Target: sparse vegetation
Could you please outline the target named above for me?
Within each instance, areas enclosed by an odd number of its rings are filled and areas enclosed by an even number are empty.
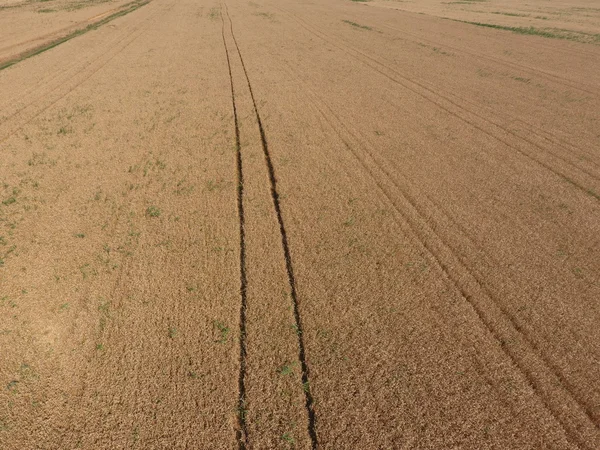
[[[287,362],[281,366],[278,370],[278,374],[285,376],[290,375],[294,373],[294,367],[296,366],[296,362]]]
[[[350,21],[351,20],[342,20],[342,22],[346,23],[356,28],[361,29],[368,30],[372,30],[372,28],[368,26],[358,24],[358,23]]]
[[[219,335],[219,336],[216,342],[220,344],[222,344],[226,343],[230,332],[230,329],[223,322],[219,321],[215,321],[214,320],[213,325],[216,329]]]
[[[263,12],[258,12],[253,14],[256,16],[263,17],[270,20],[270,21],[274,21],[274,19],[275,15],[273,13]]]
[[[287,432],[282,435],[282,440],[289,444],[294,445],[295,443],[295,441],[291,433]]]
[[[513,17],[527,17],[530,15],[526,14],[517,13],[505,12],[494,11],[489,13],[491,13],[491,14],[508,16]]]
[[[596,79],[593,47],[514,35],[432,17],[438,14],[515,26],[577,24],[578,29],[592,29],[591,20],[561,19],[538,4],[525,7],[496,0],[488,5],[466,0],[447,6],[435,2],[352,0],[336,2],[257,4],[238,3],[155,2],[153,6],[1,73],[5,104],[0,110],[0,347],[2,358],[0,393],[0,441],[16,448],[115,446],[134,449],[158,447],[383,448],[403,445],[509,448],[533,442],[585,444],[596,430],[584,411],[593,408],[589,386],[593,385],[594,320],[584,320],[599,287],[594,228],[598,216]],[[49,34],[47,22],[68,30],[92,16],[110,15],[117,3],[68,15],[66,2],[78,9],[84,0],[6,0],[22,4],[41,28],[30,32],[19,22],[23,40]],[[64,439],[52,430],[63,423],[77,432]],[[539,12],[553,19],[545,24],[532,17]],[[38,8],[57,9],[56,14],[37,14]],[[94,414],[72,413],[78,404]],[[455,407],[475,402],[471,412]]]
[[[442,2],[442,4],[454,4],[467,5],[471,5],[475,3],[481,3],[489,1],[487,0],[458,0],[460,1]]]
[[[217,20],[221,17],[220,8],[216,7],[212,7],[210,10],[208,15],[211,20]]]
[[[433,47],[432,49],[435,53],[443,55],[450,56],[451,54],[437,47]]]
[[[516,27],[506,26],[486,23],[458,20],[454,20],[456,21],[482,27],[492,28],[501,30],[510,31],[518,34],[538,36],[548,38],[569,40],[586,43],[600,44],[600,33],[596,34],[580,32],[571,30],[552,28],[539,29],[532,26],[528,27]]]
[[[355,221],[353,217],[349,217],[348,219],[343,222],[343,224],[345,227],[349,227],[353,225]]]
[[[149,206],[146,211],[146,215],[150,217],[159,217],[161,213],[160,209],[155,206]]]

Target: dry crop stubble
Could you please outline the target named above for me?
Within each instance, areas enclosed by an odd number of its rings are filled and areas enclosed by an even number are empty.
[[[505,27],[520,27],[534,12],[508,2],[394,4],[427,14],[386,10],[381,2],[203,2],[154,0],[145,7],[1,72],[0,175],[0,347],[8,349],[0,366],[0,447],[25,448],[36,442],[55,448],[440,448],[597,448],[600,444],[598,425],[598,250],[600,246],[597,82],[598,45],[440,19],[440,12],[451,11],[454,19],[473,22],[477,14]]]
[[[47,203],[25,215],[13,236],[21,252],[5,262],[2,287],[18,305],[18,321],[10,325],[13,332],[2,336],[10,350],[2,364],[3,376],[19,389],[3,390],[7,408],[2,411],[4,448],[25,448],[39,441],[55,447],[150,448],[218,442],[225,446],[236,439],[231,430],[236,418],[237,339],[222,332],[237,325],[238,290],[234,163],[226,66],[222,54],[220,27],[211,26],[209,19],[190,14],[201,8],[191,2],[168,10],[163,3],[135,40],[62,97],[34,116],[2,145],[10,157],[2,169],[17,174],[23,171],[39,180],[39,195]],[[17,372],[23,363],[35,370],[37,378],[27,381]],[[93,107],[75,118],[71,112],[87,104]],[[86,46],[86,35],[70,43]],[[11,76],[18,77],[19,65],[10,69]],[[125,28],[134,15],[119,20]],[[36,57],[41,61],[54,55],[50,52]],[[181,24],[180,33],[173,33],[174,24]]]
[[[54,57],[23,61],[19,64],[17,92],[7,89],[2,91],[2,101],[8,105],[3,109],[4,115],[0,124],[1,140],[3,141],[46,110],[54,105],[76,88],[91,77],[139,38],[140,34],[146,30],[150,20],[173,6],[168,4],[164,5],[156,4],[143,9],[129,19],[127,26],[119,27],[117,31],[104,29],[102,33],[87,34],[86,39],[80,39],[75,42],[67,42],[53,49]],[[12,68],[8,68],[3,73],[9,80],[13,80]],[[44,70],[33,70],[41,65]],[[74,51],[77,57],[71,56]]]
[[[315,90],[317,92],[327,92],[324,102],[329,102],[335,97],[332,93],[336,88],[341,91],[344,91],[344,95],[339,97],[340,102],[333,107],[323,109],[325,115],[331,115],[342,112],[344,119],[339,121],[341,125],[342,129],[354,127],[358,131],[354,133],[358,137],[360,146],[362,140],[373,141],[377,138],[374,136],[391,134],[396,138],[397,131],[390,130],[392,123],[386,124],[387,132],[382,132],[379,130],[369,130],[370,122],[364,123],[370,118],[375,118],[379,115],[384,116],[384,113],[374,111],[369,114],[365,114],[365,108],[369,108],[372,104],[367,101],[361,105],[356,105],[348,106],[348,100],[353,98],[352,91],[350,86],[356,86],[360,84],[360,82],[352,83],[347,79],[342,83],[339,82],[339,71],[334,74],[327,73],[326,69],[321,70],[321,68],[326,68],[331,66],[324,63],[324,58],[320,66],[316,59],[316,52],[311,52],[309,57],[302,61],[304,69],[302,72],[303,75],[309,78],[314,74],[314,79],[320,81],[315,81],[315,85],[318,86]],[[531,334],[531,327],[534,327],[540,330],[539,325],[527,324],[527,330],[523,330],[523,322],[520,318],[517,324],[513,325],[509,325],[509,327],[514,326],[516,327],[517,334],[521,334],[520,341],[525,336],[525,348],[528,348],[528,352],[533,352],[532,354],[538,354],[538,359],[541,351],[541,356],[542,360],[535,363],[536,365],[543,364],[539,367],[545,367],[543,370],[547,373],[549,378],[542,377],[546,381],[537,381],[534,383],[542,382],[545,387],[543,387],[545,397],[543,400],[542,405],[549,399],[554,406],[551,408],[555,411],[559,410],[554,398],[555,396],[559,395],[559,392],[553,390],[563,391],[566,397],[573,407],[580,415],[576,421],[586,424],[587,430],[588,430],[585,438],[578,438],[583,440],[579,442],[585,442],[598,432],[594,430],[593,425],[589,422],[591,418],[586,418],[586,414],[589,416],[594,414],[592,409],[588,409],[587,414],[586,411],[587,405],[589,401],[586,397],[590,395],[590,392],[580,388],[573,390],[572,386],[573,381],[566,381],[564,377],[564,369],[556,365],[557,361],[556,359],[547,360],[548,356],[547,350],[542,350],[536,342],[539,342],[539,337],[536,337],[535,334]],[[439,181],[436,185],[435,179],[430,177],[431,178],[419,178],[424,182],[431,183],[431,190],[428,189],[429,184],[425,184],[428,188],[425,192],[419,192],[419,187],[414,186],[412,183],[406,184],[403,181],[404,186],[403,190],[409,188],[410,190],[405,192],[414,203],[413,208],[414,208],[416,204],[418,214],[425,214],[425,217],[429,220],[435,220],[435,222],[445,221],[445,216],[435,212],[437,205],[443,204],[443,201],[435,197],[434,193],[439,192]],[[536,276],[539,277],[554,276],[549,274],[547,276],[545,272],[555,271],[554,266],[556,266],[556,269],[561,274],[560,276],[568,280],[573,279],[573,275],[567,270],[565,270],[559,267],[545,256],[544,259],[553,265],[551,269],[542,269],[543,266],[538,264],[532,265],[527,269],[531,273],[537,273]],[[552,302],[557,301],[562,302],[569,297],[569,290],[564,290],[560,293],[556,292],[553,295],[554,301],[548,298],[548,302],[545,307],[539,306],[539,308],[543,309],[545,318],[541,320],[544,321],[548,324],[557,319],[551,319],[552,315],[554,315],[553,310],[556,306],[556,304],[551,306]],[[559,197],[576,199],[577,202],[582,202],[591,206],[594,207],[593,196],[580,195],[582,194],[586,194],[586,192],[577,193],[572,191],[572,186],[571,188],[568,183],[561,187],[559,183],[559,189],[562,191]],[[490,283],[498,283],[502,278],[497,275],[490,276],[490,272],[484,275],[481,274],[486,272],[475,266],[474,269],[471,261],[466,260],[468,263],[467,270],[479,274],[473,279],[477,283],[481,283],[482,278],[484,279],[486,288],[484,290],[489,288]],[[557,185],[554,175],[550,172],[549,178],[546,174],[541,176],[545,178],[540,178],[540,168],[534,164],[529,166],[527,170],[531,171],[536,174],[533,183],[536,187],[542,179],[548,180],[543,182],[547,184],[549,190],[556,189]],[[594,318],[582,318],[579,314],[572,311],[569,313],[574,315],[573,316],[570,323],[576,323],[583,328],[587,328],[586,332],[590,337],[586,342],[594,342],[590,340],[593,333],[593,328]],[[500,327],[499,330],[503,330],[506,323],[510,324],[514,319],[515,310],[518,308],[509,303],[502,306],[504,312],[501,312],[499,317],[501,321],[499,325],[493,325]],[[408,173],[406,168],[404,170],[393,162],[398,156],[395,154],[393,158],[387,157],[381,160],[379,155],[375,155],[375,157],[389,166],[394,168],[393,170],[399,174]],[[444,241],[453,243],[447,250],[454,251],[458,248],[460,248],[465,245],[474,245],[472,244],[468,244],[469,240],[457,241],[454,239],[448,241],[448,236],[445,232],[442,234]],[[583,228],[581,232],[594,234],[594,222],[588,211],[585,209],[581,211],[587,211],[581,217],[586,223],[592,225]],[[415,163],[411,167],[417,170],[419,167],[432,168],[444,168],[442,160],[438,163],[424,163],[424,160],[419,161],[415,159]],[[522,289],[523,286],[518,287],[513,285],[509,288],[504,287],[501,295],[505,296],[511,289],[515,289],[514,294],[510,294],[511,301],[521,303],[523,299],[519,301],[518,289]],[[256,71],[266,75],[264,81],[264,85],[272,85],[276,82],[269,78],[270,73],[275,71],[271,69],[268,74],[258,63],[256,63],[253,68]],[[540,218],[537,212],[532,213],[526,210],[519,210],[519,214],[529,218],[528,220],[540,222]],[[306,122],[298,117],[296,117],[278,128],[289,130],[288,131],[293,128],[289,124],[300,124]],[[248,45],[249,49],[245,52],[255,56],[257,61],[261,59],[257,44],[253,48],[249,43]],[[270,99],[268,94],[264,94],[263,100],[267,106],[284,102],[281,98],[274,100]],[[434,143],[447,135],[445,134],[440,135],[432,132],[429,138],[433,145],[432,150],[436,148]],[[262,46],[267,41],[249,33],[249,37],[244,41],[249,42],[261,42]],[[467,122],[467,127],[462,126],[455,131],[459,136],[463,133],[472,133],[469,129],[472,125]],[[489,314],[486,309],[490,308],[493,312],[495,307],[490,304],[478,305],[478,308],[484,308],[481,310],[485,317]],[[272,47],[263,50],[262,59],[267,54],[271,55],[270,57],[278,51]],[[332,83],[337,83],[335,89],[332,84],[328,87],[323,87],[323,80],[329,77],[333,80]],[[476,255],[481,254],[482,250],[479,250],[478,247],[471,247],[474,249],[469,251],[471,259]],[[578,431],[574,431],[578,428],[571,425],[566,425],[570,429],[569,434],[572,439],[574,434],[576,439]],[[511,248],[506,245],[507,241],[502,238],[499,238],[498,243],[500,246],[504,242],[503,248],[510,253]],[[528,378],[532,373],[529,368],[526,368],[525,377],[525,386],[532,382]],[[519,349],[522,344],[520,342],[517,347],[515,343],[515,348],[509,351],[513,352],[513,357],[523,351]],[[502,297],[497,297],[496,291],[489,294],[480,293],[477,297],[490,295],[494,298],[499,299],[503,302]],[[310,44],[304,47],[297,41],[295,41],[297,46],[303,50],[308,49],[314,50],[314,47],[310,46]],[[473,200],[481,197],[481,190],[478,185],[479,191],[471,193]],[[594,290],[592,280],[592,285],[588,285],[582,292],[588,291],[589,295],[593,295],[592,292]],[[356,112],[361,111],[361,113],[356,115],[356,118],[353,118],[349,115],[343,114],[347,112]],[[450,174],[452,170],[458,170],[461,166],[455,165],[446,169]],[[503,216],[508,217],[514,217],[514,211],[503,212]],[[287,87],[290,83],[289,74],[280,78],[281,79],[287,79],[284,83]],[[461,250],[459,260],[465,264],[464,250]],[[571,419],[569,414],[562,416],[562,420],[568,423]],[[468,183],[461,183],[461,189],[467,189],[471,190],[471,186],[468,186]],[[422,109],[423,107],[422,101],[415,102],[415,104],[417,109]],[[522,170],[520,170],[514,176],[516,180],[523,176]],[[547,251],[542,245],[539,251],[541,251],[540,256],[544,254],[548,255]],[[582,353],[578,358],[579,364],[584,363],[585,359]],[[526,191],[520,194],[526,198],[530,198],[530,191]],[[292,50],[288,49],[286,50],[282,49],[281,54],[292,54]],[[413,124],[406,127],[406,129],[419,129],[421,128]],[[491,142],[484,142],[481,145],[485,148],[490,148]],[[468,180],[473,178],[467,176],[464,178],[453,176],[458,181],[466,179]],[[561,231],[557,228],[554,228],[551,232],[554,236]],[[494,203],[490,202],[491,205],[498,205],[498,198],[493,196]],[[512,257],[517,259],[522,257],[517,253],[515,254],[513,249]],[[352,225],[353,221],[347,219],[342,222],[345,224]],[[307,53],[301,54],[301,50],[297,50],[298,54],[298,58],[302,58]],[[540,287],[536,284],[532,284],[530,289],[534,290]],[[449,223],[460,230],[456,222],[449,221]],[[393,110],[390,110],[388,117],[398,117],[394,115]],[[584,387],[588,382],[585,380],[581,380],[575,383],[583,383]],[[274,35],[281,31],[270,28]],[[590,303],[586,300],[582,300],[582,305],[586,305]],[[561,290],[562,289],[569,289],[568,281]],[[277,64],[273,63],[269,67],[279,67]],[[397,106],[396,102],[394,102],[389,106],[392,107]],[[389,175],[392,179],[397,178],[392,173]],[[563,351],[567,350],[570,347],[566,344]],[[378,141],[383,144],[387,139],[383,139]],[[533,294],[534,291],[531,292],[537,299],[540,294]],[[569,231],[571,234],[574,227],[569,227]],[[423,208],[429,208],[433,207],[434,209],[429,211]],[[449,234],[453,233],[453,229],[448,229]],[[327,59],[331,60],[331,54],[327,55]],[[477,127],[475,130],[475,135],[479,134]],[[411,151],[412,149],[407,145],[406,150]],[[512,275],[507,275],[505,279],[510,279]],[[463,199],[457,200],[455,201],[464,203]],[[587,370],[593,370],[593,368],[589,365]],[[363,44],[368,41],[360,40],[361,44]],[[342,63],[338,63],[338,67],[343,67]],[[467,300],[472,296],[467,293]],[[478,302],[479,298],[475,298],[474,302]],[[550,327],[557,330],[556,325]],[[502,345],[506,345],[504,339],[502,341]],[[524,280],[523,281],[526,287],[528,283]],[[399,179],[393,182],[397,185]],[[380,120],[377,125],[384,123]],[[349,73],[349,71],[344,72],[343,69],[341,73]],[[448,135],[452,135],[452,131],[449,131]],[[581,248],[581,244],[577,244],[577,247]],[[369,79],[363,76],[362,80]],[[260,93],[260,84],[257,89]],[[406,95],[403,99],[406,104]],[[582,288],[581,282],[577,284]],[[344,100],[343,105],[341,101],[342,97]],[[434,234],[434,239],[439,239]],[[555,340],[560,343],[560,338]],[[281,61],[284,62],[285,56],[284,56]],[[366,144],[370,148],[372,144]],[[288,179],[284,175],[283,180]],[[515,333],[514,329],[509,333]],[[370,91],[376,92],[375,88]],[[590,259],[587,264],[592,263]],[[371,89],[365,87],[364,90]],[[456,257],[449,254],[453,258],[457,258]],[[430,154],[434,155],[433,150]],[[492,265],[491,270],[495,269]],[[560,322],[564,323],[563,318]],[[330,47],[329,52],[330,50],[335,47]],[[583,242],[583,237],[581,237],[581,241]],[[443,230],[439,230],[438,234],[442,231]],[[289,23],[285,24],[289,27]],[[272,76],[276,79],[276,75]],[[344,88],[348,88],[345,92]],[[380,103],[377,107],[381,107]],[[298,147],[302,147],[301,143]],[[378,147],[373,147],[371,148],[375,149]],[[529,236],[529,240],[533,237]],[[530,246],[537,244],[529,244]],[[460,245],[460,247],[456,247],[456,245]],[[405,162],[410,162],[410,159]],[[498,215],[498,212],[493,213]],[[364,87],[364,81],[362,81],[363,85]],[[346,124],[352,124],[349,126]],[[484,133],[484,139],[486,139]],[[283,185],[285,186],[285,181]],[[437,247],[432,247],[433,249]],[[524,275],[519,275],[520,277]],[[528,333],[524,335],[523,333]]]

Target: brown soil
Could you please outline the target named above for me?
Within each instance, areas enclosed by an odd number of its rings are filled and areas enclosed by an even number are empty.
[[[302,448],[369,449],[392,448],[600,448],[600,159],[599,146],[600,46],[554,36],[522,34],[443,18],[513,27],[531,26],[523,14],[556,15],[548,27],[593,35],[600,25],[592,1],[522,4],[506,0],[479,2],[227,1],[154,0],[142,8],[0,72],[0,448],[194,448]],[[47,27],[49,33],[64,26],[57,21]]]

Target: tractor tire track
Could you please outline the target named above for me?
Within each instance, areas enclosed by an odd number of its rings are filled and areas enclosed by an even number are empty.
[[[472,266],[483,262],[490,267],[500,267],[500,262],[474,240],[461,224],[451,217],[443,207],[428,195],[424,195],[425,199],[432,205],[421,205],[413,193],[419,191],[412,183],[397,171],[392,174],[388,168],[394,164],[382,156],[382,161],[378,163],[374,145],[361,132],[361,137],[354,135],[341,119],[337,118],[340,125],[348,134],[354,138],[388,178],[390,182],[394,184],[413,207],[424,223],[428,224],[433,233],[450,251],[468,273],[482,287],[484,294],[496,304],[514,327],[523,337],[528,345],[538,354],[546,366],[551,369],[564,387],[583,408],[590,419],[593,423],[600,424],[600,416],[594,411],[594,407],[575,392],[573,385],[564,377],[562,369],[552,362],[551,358],[544,353],[540,345],[531,333],[526,330],[526,326],[518,317],[503,306],[498,296],[492,293],[493,287],[482,277],[475,274]],[[489,261],[481,261],[478,257],[475,262],[469,262],[469,258],[461,255],[456,249],[459,245],[451,245],[448,240],[449,235],[458,240],[465,240]],[[435,231],[445,229],[460,230],[460,234],[454,235],[450,232],[446,237],[442,237],[439,232]],[[450,227],[440,226],[437,218],[438,212],[450,222]],[[404,187],[400,186],[394,179],[394,175],[401,177]],[[506,282],[513,288],[509,291],[516,291],[516,287],[509,278]],[[591,309],[597,311],[597,305],[590,305]],[[328,107],[330,113],[335,116],[333,109]],[[501,214],[496,208],[495,213]]]
[[[492,121],[478,113],[469,110],[460,105],[436,91],[432,88],[405,76],[393,68],[383,63],[375,58],[345,44],[339,45],[332,41],[330,36],[319,30],[311,29],[309,25],[304,21],[292,13],[277,6],[277,8],[293,17],[296,21],[310,33],[358,60],[392,81],[429,101],[455,117],[465,122],[516,151],[542,165],[557,175],[565,178],[564,176],[546,164],[524,151],[515,147],[501,138],[471,121],[459,115],[437,101],[428,97],[417,89],[403,83],[386,73],[368,63],[365,58],[400,77],[406,82],[413,84],[426,91],[446,101],[458,109],[473,115],[485,123],[486,122],[500,128],[504,133],[509,134],[534,146],[543,152],[549,153],[563,162],[576,168],[596,180],[600,180],[600,175],[594,174],[585,169],[578,166],[532,141]],[[585,192],[589,194],[588,189],[581,186],[577,186]],[[567,178],[566,181],[574,185],[573,180]],[[480,106],[471,102],[476,108]]]
[[[475,103],[471,101],[451,93],[447,93],[441,94],[436,86],[423,82],[419,82],[405,76],[389,65],[389,61],[385,64],[375,58],[368,55],[361,51],[351,48],[347,45],[344,45],[345,49],[339,48],[349,54],[353,51],[370,60],[400,77],[407,82],[414,84],[432,94],[441,98],[460,110],[472,115],[483,122],[490,124],[502,130],[503,132],[523,141],[535,147],[543,153],[547,153],[578,170],[584,173],[596,181],[600,181],[600,174],[591,172],[587,168],[580,166],[577,162],[573,162],[528,138],[517,133],[494,121],[489,119],[489,116],[496,116],[495,112],[489,108]],[[498,140],[514,150],[541,164],[543,163],[528,153],[518,148],[481,127],[470,120],[445,109],[456,117],[475,127],[489,136]],[[477,112],[468,109],[445,95],[453,97],[461,101],[468,103],[476,109],[487,109],[485,116]],[[386,74],[378,70],[378,72],[415,93],[427,99],[427,97]],[[446,108],[432,99],[428,99],[441,108]],[[585,153],[592,158],[594,155],[582,149],[577,149]],[[560,176],[562,175],[553,168],[548,169]],[[600,164],[590,161],[595,167],[600,168]],[[533,126],[519,119],[520,122],[532,127]],[[580,187],[588,193],[586,188]],[[532,129],[527,131],[535,133]],[[328,41],[332,45],[336,45],[332,42]],[[575,147],[572,143],[568,145]],[[352,55],[360,59],[356,55]]]
[[[239,450],[245,450],[248,444],[248,434],[245,417],[246,403],[246,372],[247,350],[246,330],[247,314],[247,285],[246,262],[245,227],[244,206],[243,202],[244,190],[243,163],[241,153],[240,132],[231,62],[225,35],[225,22],[221,9],[219,13],[222,24],[222,36],[227,62],[230,83],[235,132],[236,171],[237,183],[237,206],[239,222],[240,268],[240,299],[239,338],[240,353],[239,357],[238,394],[238,429],[236,434]]]
[[[590,190],[592,189],[588,189],[587,188],[586,193],[590,194],[592,197],[597,198],[597,192]],[[598,179],[596,175],[592,172],[586,171],[587,174],[596,179]],[[540,146],[533,142],[526,138],[519,136],[520,137],[533,145]],[[478,105],[465,99],[460,99],[472,104],[474,107],[478,107]],[[538,135],[541,139],[546,139],[551,141],[552,142],[549,138],[544,136]],[[567,180],[570,184],[574,184],[572,179],[567,179]],[[596,166],[598,165],[593,162],[588,160],[592,165]],[[494,210],[499,214],[500,214],[500,210],[496,208]],[[596,309],[596,305],[590,305],[594,310]],[[563,143],[566,145],[570,145],[572,144],[567,143]],[[428,197],[429,201],[433,201],[432,199]],[[480,246],[477,247],[479,247],[482,252],[483,250]],[[563,162],[569,162],[567,161],[563,159]],[[457,223],[453,220],[450,220],[454,223]],[[533,135],[534,134],[536,133],[532,131]],[[483,116],[479,115],[477,116],[481,117]],[[554,141],[553,144],[557,144]],[[521,225],[521,229],[525,229],[522,227]],[[446,94],[449,95],[454,95],[452,94]],[[448,216],[447,214],[444,215]]]
[[[316,416],[314,408],[314,399],[311,392],[309,368],[307,362],[302,321],[291,254],[277,189],[277,180],[269,149],[268,143],[250,80],[239,45],[235,36],[233,25],[226,3],[225,9],[230,25],[230,30],[244,73],[258,124],[263,152],[269,176],[271,195],[274,209],[280,229],[281,240],[292,300],[294,316],[298,340],[298,355],[301,365],[303,389],[305,396],[305,405],[308,417],[308,432],[310,437],[312,449],[318,449],[318,439],[316,429]]]
[[[597,57],[594,53],[583,50],[580,48],[572,48],[568,50],[561,49],[560,51],[564,53],[574,53],[582,56],[589,57]],[[462,21],[448,17],[439,16],[431,14],[427,14],[423,14],[424,15],[437,20],[442,20],[456,22],[462,22]],[[537,44],[546,49],[556,51],[556,48],[553,47],[542,41]],[[410,14],[418,14],[413,11],[406,10],[397,8],[392,9],[405,13]],[[501,35],[497,37],[491,38],[497,42],[500,42],[502,39]]]
[[[531,349],[539,352],[539,346],[532,342],[530,337],[520,324],[516,323],[512,314],[499,304],[497,300],[480,280],[464,264],[464,259],[458,256],[455,252],[429,225],[425,225],[426,221],[413,199],[409,198],[403,190],[387,174],[387,178],[416,211],[420,218],[421,223],[417,224],[403,212],[401,207],[393,200],[393,196],[378,181],[377,184],[396,211],[410,225],[411,229],[426,250],[433,258],[440,269],[459,292],[464,300],[469,303],[481,323],[491,334],[514,365],[524,376],[530,386],[540,399],[546,408],[563,426],[570,440],[577,442],[579,438],[575,433],[576,427],[571,427],[563,421],[556,411],[546,400],[545,390],[537,380],[533,370],[526,367],[516,355],[517,351],[512,351],[505,343],[510,340],[505,338],[506,332],[498,330],[498,326],[494,325],[490,314],[485,311],[488,306],[485,302],[486,298],[493,301],[494,305],[509,322],[517,333]],[[575,400],[591,422],[595,422],[594,413],[588,406],[580,401],[562,375],[546,358],[538,354],[547,367],[551,369],[566,392]],[[345,140],[341,132],[336,130],[344,144],[353,154],[357,155],[355,146]],[[366,169],[374,181],[378,178],[367,166],[362,160],[361,164]],[[468,287],[466,282],[459,281],[466,276],[473,283],[474,287]],[[433,235],[432,240],[439,240],[438,245],[429,243],[430,238],[425,237],[429,233]],[[321,111],[323,118],[328,114],[335,116],[329,108],[327,112]],[[380,164],[376,164],[381,171],[386,172]],[[419,224],[427,231],[419,231]],[[331,126],[335,127],[329,119],[325,119]],[[451,269],[454,265],[461,269]],[[444,252],[453,256],[444,256]],[[580,441],[580,445],[584,445],[584,441]],[[465,273],[452,273],[456,271]]]
[[[586,90],[574,85],[559,81],[568,79],[556,75],[552,75],[540,70],[516,63],[473,52],[460,48],[454,47],[444,43],[436,42],[388,25],[383,24],[384,27],[391,29],[408,36],[414,37],[417,40],[404,39],[409,42],[418,44],[422,41],[441,48],[445,48],[480,59],[485,59],[493,62],[497,64],[501,67],[509,66],[524,70],[533,73],[539,73],[541,78],[545,78],[549,81],[567,87],[579,90],[595,97],[600,95],[597,91]],[[592,153],[574,144],[566,141],[557,136],[550,131],[542,129],[520,118],[509,116],[512,121],[522,123],[530,134],[534,134],[556,146],[568,146],[591,158],[597,157],[596,153]],[[454,93],[445,91],[445,95],[454,97],[459,100],[468,103],[475,108],[486,109],[486,117],[495,117],[500,118],[496,111],[484,105],[478,104],[466,98],[458,96]],[[590,159],[585,160],[596,167],[596,169],[600,169],[600,164]],[[439,89],[438,87],[421,81],[423,83],[428,85],[430,89]],[[585,171],[586,169],[571,161],[578,169]],[[527,138],[517,133],[513,133],[522,139],[528,140]],[[590,175],[597,178],[600,175]],[[388,65],[393,63],[387,60]],[[553,81],[552,77],[558,79]],[[414,80],[408,80],[414,83]]]
[[[453,286],[470,305],[480,322],[489,332],[512,363],[522,374],[545,407],[563,427],[570,441],[575,442],[583,448],[592,448],[580,435],[580,426],[593,427],[596,435],[598,430],[596,414],[589,405],[573,392],[571,387],[560,371],[543,354],[539,354],[539,347],[515,318],[471,271],[464,263],[464,258],[459,257],[453,249],[434,230],[416,202],[395,180],[383,164],[379,162],[372,152],[346,127],[333,110],[328,106],[302,81],[306,91],[311,93],[313,106],[336,133],[344,144],[370,176],[404,222],[408,225],[411,232],[419,241],[431,256]],[[527,367],[527,357],[519,357],[519,349],[514,349],[505,343],[515,339],[510,335],[516,335],[518,339],[528,347],[538,361],[545,366],[552,383],[562,389],[585,417],[586,424],[581,423],[573,424],[561,414],[560,408],[549,403],[547,392],[547,382],[541,381],[536,373],[535,367]],[[407,213],[394,199],[393,191],[397,191],[412,214]],[[493,316],[501,317],[505,324],[495,325]],[[382,179],[392,185],[392,191],[380,183]],[[344,135],[350,136],[355,142],[354,146]],[[492,312],[485,312],[492,305]],[[357,147],[367,156],[362,156]],[[460,281],[467,278],[468,282]]]
[[[590,85],[580,84],[572,84],[572,80],[558,75],[549,73],[539,69],[515,62],[501,59],[481,53],[470,51],[464,48],[455,47],[444,42],[437,42],[392,26],[385,24],[380,25],[384,27],[395,31],[403,35],[411,37],[415,39],[406,39],[407,41],[415,43],[424,42],[443,48],[449,49],[453,51],[474,57],[478,59],[487,60],[502,66],[508,66],[534,74],[536,74],[542,78],[569,88],[575,89],[595,97],[600,95],[597,91],[592,90],[594,87]],[[597,55],[586,54],[584,55],[590,57]]]
[[[584,185],[570,176],[557,169],[550,163],[544,161],[524,150],[517,147],[504,138],[469,119],[451,109],[453,107],[463,112],[474,116],[485,124],[490,124],[501,130],[504,134],[508,134],[534,146],[543,152],[550,153],[554,157],[559,159],[577,171],[582,172],[595,181],[600,181],[600,177],[577,167],[562,157],[554,154],[533,141],[526,139],[478,114],[469,110],[418,82],[409,79],[377,60],[357,50],[339,45],[328,39],[324,33],[311,29],[303,20],[298,18],[290,12],[278,7],[282,11],[290,15],[304,28],[311,34],[319,38],[356,59],[391,81],[401,86],[435,105],[450,115],[467,124],[490,137],[537,164],[596,200],[600,202],[600,193]],[[403,79],[404,83],[366,60],[371,61]],[[436,97],[441,98],[452,106],[448,106],[420,91],[420,89]],[[416,85],[421,89],[410,87],[406,82]]]

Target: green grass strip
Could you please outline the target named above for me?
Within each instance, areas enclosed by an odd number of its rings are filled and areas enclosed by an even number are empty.
[[[570,40],[585,43],[592,43],[596,44],[600,43],[600,34],[593,34],[561,29],[540,29],[533,27],[512,27],[486,23],[465,21],[460,20],[450,19],[451,20],[478,26],[503,30],[510,31],[514,33],[526,35],[534,35],[548,38]]]
[[[0,70],[3,70],[33,56],[40,54],[68,41],[89,31],[94,30],[107,23],[117,18],[128,14],[149,3],[151,0],[140,1],[142,2],[137,1],[126,4],[123,9],[97,22],[91,24],[81,29],[76,30],[65,36],[30,50],[22,54],[15,58],[0,64]]]
[[[359,24],[348,20],[342,20],[342,22],[346,23],[354,27],[367,30],[372,30],[372,28],[368,26],[362,25]]]

